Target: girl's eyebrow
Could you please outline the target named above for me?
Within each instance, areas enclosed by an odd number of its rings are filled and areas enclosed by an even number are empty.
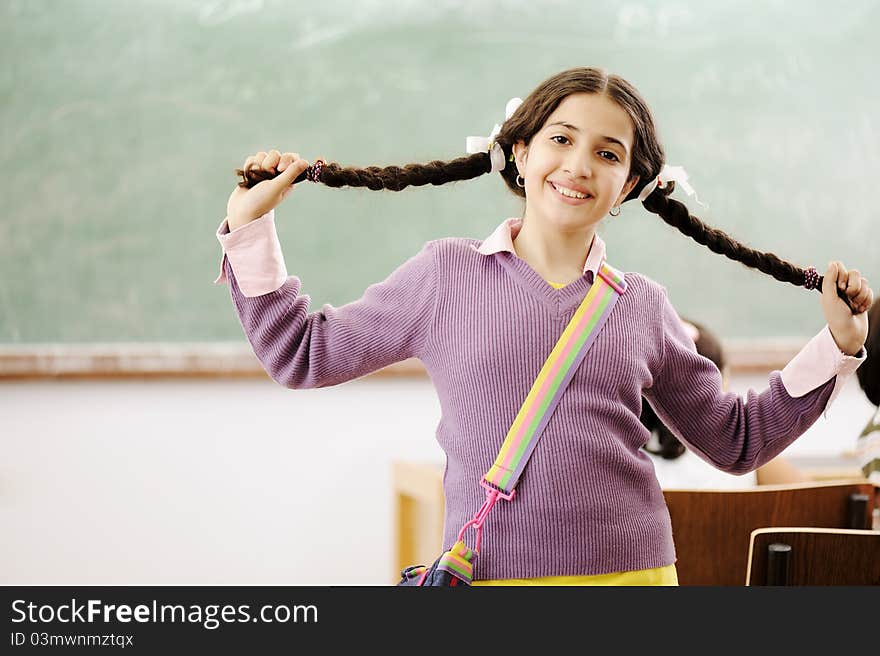
[[[617,144],[623,148],[624,153],[628,155],[628,150],[623,142],[615,137],[607,136],[601,136],[600,139],[601,140]],[[560,125],[574,132],[578,133],[581,131],[575,125],[560,121],[546,125],[549,127],[555,125]]]

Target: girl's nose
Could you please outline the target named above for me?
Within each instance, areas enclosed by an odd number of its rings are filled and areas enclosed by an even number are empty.
[[[588,155],[579,154],[574,152],[570,152],[567,157],[564,163],[564,171],[574,178],[581,177],[590,178],[592,175],[591,163]]]

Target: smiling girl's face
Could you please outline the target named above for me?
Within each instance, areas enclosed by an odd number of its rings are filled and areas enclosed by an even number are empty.
[[[524,220],[538,222],[566,233],[590,231],[599,223],[613,206],[619,205],[639,179],[628,180],[633,140],[633,125],[627,113],[611,99],[602,94],[578,93],[566,97],[549,117],[540,131],[536,133],[527,147],[521,142],[514,146],[517,168],[525,181],[526,206]]]

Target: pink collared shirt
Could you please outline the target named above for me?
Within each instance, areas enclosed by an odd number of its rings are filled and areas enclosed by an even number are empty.
[[[522,218],[509,218],[500,224],[491,235],[484,240],[477,251],[484,255],[492,255],[499,252],[508,252],[517,255],[513,242],[522,227]],[[582,274],[590,274],[589,278],[591,283],[594,278],[605,257],[606,250],[605,245],[599,236],[595,234],[584,264]]]
[[[226,218],[222,221],[216,233],[225,257],[229,259],[242,293],[248,297],[260,296],[278,290],[287,279],[288,275],[276,229],[273,210],[230,233]],[[848,378],[868,356],[864,348],[855,356],[848,356],[839,350],[827,325],[792,358],[781,372],[782,383],[791,397],[800,398],[837,375],[835,385],[823,412],[825,416]],[[477,252],[489,257],[501,252],[516,254],[513,242],[522,225],[521,218],[507,218],[482,243]],[[584,275],[589,273],[592,280],[606,255],[605,243],[595,234],[583,268]],[[222,261],[219,275],[213,284],[227,283]]]

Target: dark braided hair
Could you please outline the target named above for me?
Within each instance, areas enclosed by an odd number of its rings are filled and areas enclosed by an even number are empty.
[[[805,286],[806,270],[783,260],[772,253],[765,253],[748,247],[738,242],[722,231],[708,226],[696,217],[690,214],[686,204],[655,191],[644,200],[644,207],[649,211],[658,215],[667,223],[711,250],[771,276],[780,281],[799,286]]]
[[[435,160],[426,164],[409,164],[402,167],[396,166],[379,167],[375,166],[364,168],[343,167],[333,162],[323,164],[320,175],[320,182],[331,187],[364,187],[376,191],[380,190],[401,191],[409,186],[440,185],[455,181],[469,180],[490,172],[491,166],[488,153],[477,153],[472,155],[448,161]],[[247,178],[243,169],[237,169],[236,174],[246,179],[238,184],[248,188],[261,181],[275,176],[268,172],[261,170],[247,171]],[[305,180],[308,175],[308,170],[296,178],[295,183]]]
[[[580,67],[560,72],[538,85],[504,124],[495,140],[503,149],[506,163],[512,158],[514,144],[522,142],[527,146],[552,113],[567,96],[577,93],[603,93],[626,111],[634,126],[634,141],[628,181],[638,176],[638,181],[623,202],[636,199],[644,187],[658,176],[665,162],[665,156],[650,108],[635,88],[624,79],[596,68]],[[675,185],[669,181],[662,189],[658,185],[644,201],[644,207],[684,234],[713,251],[784,282],[821,291],[822,276],[781,259],[773,253],[766,253],[747,247],[720,230],[709,227],[690,213],[684,204],[670,197]],[[489,152],[481,152],[448,161],[435,160],[426,164],[363,168],[343,167],[334,162],[324,163],[315,171],[311,167],[293,182],[317,177],[317,181],[331,187],[365,187],[372,190],[400,191],[411,186],[437,185],[472,179],[492,171]],[[239,186],[248,188],[275,175],[268,171],[236,169],[236,174],[242,178]],[[525,199],[525,191],[516,184],[517,169],[509,164],[500,173],[510,191]],[[838,296],[849,304],[845,294],[838,289]]]

